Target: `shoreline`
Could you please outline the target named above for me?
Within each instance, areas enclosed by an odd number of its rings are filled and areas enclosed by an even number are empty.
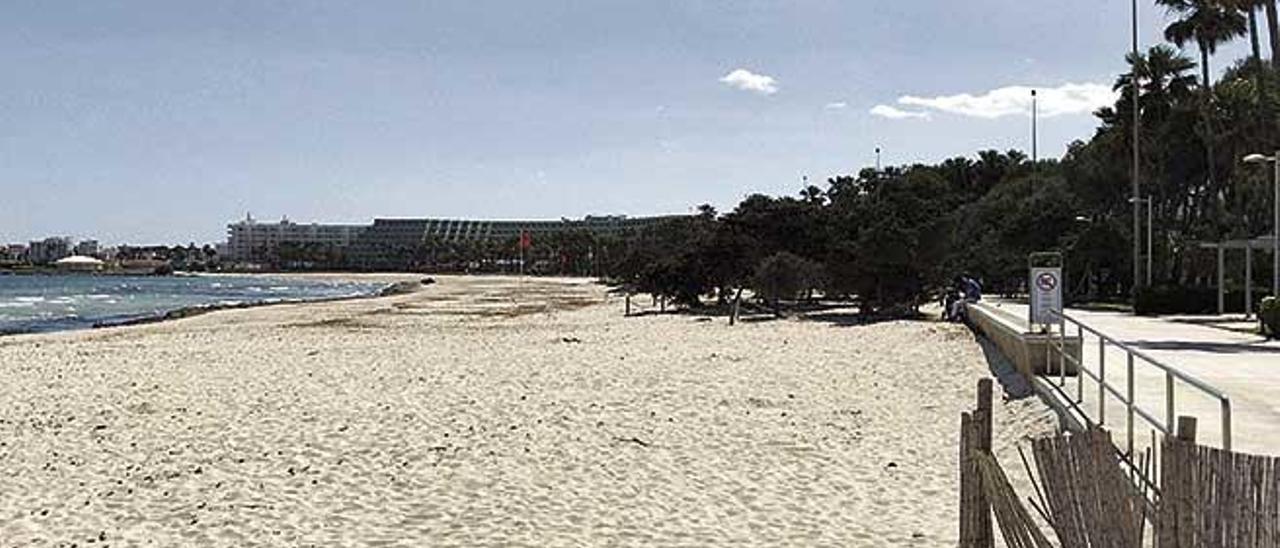
[[[298,279],[319,278],[358,283],[368,283],[375,286],[368,292],[350,295],[310,298],[287,298],[245,302],[199,304],[184,306],[168,310],[138,315],[123,315],[96,320],[81,326],[62,328],[43,328],[12,329],[0,328],[0,338],[28,335],[98,331],[113,328],[156,324],[200,316],[218,311],[251,309],[283,305],[335,303],[345,301],[372,299],[409,293],[420,290],[430,284],[421,283],[431,277],[425,277],[416,281],[405,279],[406,275],[390,273],[381,273],[364,276],[323,273],[302,276],[286,274],[263,274],[241,273],[234,276],[273,278],[293,278]],[[181,276],[209,277],[225,276],[222,274],[188,273]],[[376,282],[368,279],[374,277],[397,278]]]

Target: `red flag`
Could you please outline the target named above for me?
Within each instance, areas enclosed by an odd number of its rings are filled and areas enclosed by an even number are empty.
[[[522,231],[520,239],[520,245],[522,249],[529,249],[532,244],[531,234],[526,231]]]

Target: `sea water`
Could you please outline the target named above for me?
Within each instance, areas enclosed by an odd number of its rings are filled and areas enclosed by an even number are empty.
[[[149,276],[49,275],[0,275],[0,334],[57,331],[125,323],[162,316],[169,312],[192,307],[245,305],[276,302],[313,300],[357,296],[375,293],[382,288],[379,284],[310,279],[258,276],[193,276],[171,277]]]

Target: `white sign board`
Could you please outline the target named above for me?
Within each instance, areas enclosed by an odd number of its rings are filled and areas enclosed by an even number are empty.
[[[1062,313],[1062,269],[1058,267],[1032,267],[1030,271],[1030,301],[1031,323],[1040,325],[1058,323],[1059,319],[1050,315],[1050,311]]]

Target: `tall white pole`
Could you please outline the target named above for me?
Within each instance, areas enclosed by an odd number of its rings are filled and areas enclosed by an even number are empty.
[[[1033,171],[1035,167],[1038,160],[1038,140],[1037,121],[1038,115],[1037,92],[1035,89],[1031,90],[1032,104],[1032,131],[1031,140]]]
[[[1138,69],[1139,56],[1138,43],[1138,0],[1132,0],[1132,51],[1131,80],[1133,141],[1132,146],[1132,170],[1133,224],[1133,289],[1136,294],[1140,278],[1140,265],[1139,261],[1140,247],[1139,237],[1140,227],[1140,205],[1137,201],[1139,194],[1139,141],[1140,131]]]

